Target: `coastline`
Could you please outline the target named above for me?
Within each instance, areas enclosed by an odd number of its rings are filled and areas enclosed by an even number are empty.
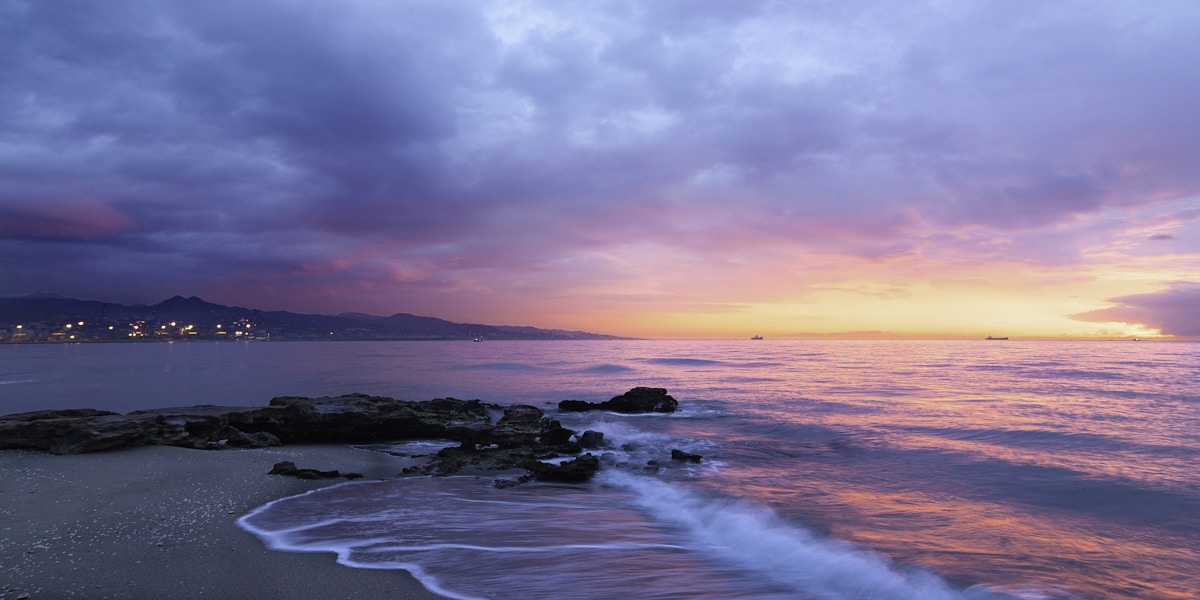
[[[343,479],[308,480],[266,474],[277,461],[294,461],[299,467],[362,473],[366,479],[390,479],[408,464],[402,459],[340,445],[303,445],[244,450],[198,450],[164,446],[149,446],[69,456],[22,450],[0,451],[0,524],[0,600],[23,598],[208,598],[285,599],[307,597],[416,600],[443,598],[427,590],[407,571],[355,569],[339,565],[330,553],[287,553],[267,549],[258,538],[236,526],[237,519],[266,502],[347,481]]]

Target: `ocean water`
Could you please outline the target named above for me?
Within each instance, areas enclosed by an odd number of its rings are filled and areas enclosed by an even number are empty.
[[[409,569],[432,589],[454,598],[548,598],[1049,599],[1196,599],[1200,593],[1200,343],[961,341],[747,341],[214,343],[0,346],[0,413],[81,406],[118,410],[199,404],[262,405],[275,395],[318,395],[360,392],[412,399],[450,396],[541,407],[571,429],[605,432],[604,469],[589,485],[528,485],[497,490],[489,478],[449,477],[349,483],[270,503],[239,519],[239,524],[274,549],[333,553],[348,568]],[[556,414],[559,399],[603,400],[639,385],[666,387],[682,404],[673,415]],[[669,460],[672,447],[704,456],[699,465]],[[392,451],[432,452],[437,443],[397,445]]]

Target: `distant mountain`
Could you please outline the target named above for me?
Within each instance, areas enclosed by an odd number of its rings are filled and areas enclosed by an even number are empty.
[[[626,339],[587,332],[457,323],[436,318],[400,313],[385,317],[358,313],[329,315],[268,311],[214,304],[195,297],[176,296],[154,305],[126,305],[68,298],[49,294],[37,294],[23,297],[0,298],[0,341],[86,341],[140,339],[226,339],[231,338],[285,340],[582,340]]]

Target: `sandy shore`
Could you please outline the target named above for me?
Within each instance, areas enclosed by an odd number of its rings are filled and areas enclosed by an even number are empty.
[[[345,480],[306,481],[267,473],[274,463],[289,459],[301,467],[361,472],[369,478],[391,478],[404,464],[387,455],[338,446],[305,446],[250,450],[207,451],[158,446],[72,456],[55,456],[31,451],[0,451],[0,599],[131,598],[297,599],[302,598],[387,599],[438,599],[405,571],[361,570],[338,565],[333,554],[287,553],[267,550],[257,538],[237,527],[234,520],[266,502]]]

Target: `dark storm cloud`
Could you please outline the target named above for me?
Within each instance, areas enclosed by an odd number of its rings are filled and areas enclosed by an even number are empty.
[[[1077,320],[1093,322],[1119,322],[1142,325],[1148,328],[1160,330],[1163,335],[1184,336],[1200,336],[1200,283],[1192,282],[1172,282],[1167,289],[1158,292],[1133,295],[1109,299],[1115,306],[1109,308],[1092,311],[1072,316]]]
[[[54,275],[88,266],[96,296],[113,280],[150,266],[162,274],[161,295],[236,283],[309,290],[322,285],[396,293],[477,285],[484,289],[552,269],[556,256],[588,262],[650,236],[677,254],[711,257],[763,251],[784,257],[780,245],[871,260],[918,255],[947,235],[975,253],[1000,252],[994,237],[1030,236],[1093,214],[1197,194],[1200,85],[1189,62],[1200,50],[1193,34],[1200,10],[1193,3],[918,3],[632,2],[579,3],[428,1],[263,2],[2,1],[0,11],[0,226],[6,267],[18,275],[1,292],[81,289],[83,279]],[[1025,261],[1039,246],[1026,244],[1012,257]]]

